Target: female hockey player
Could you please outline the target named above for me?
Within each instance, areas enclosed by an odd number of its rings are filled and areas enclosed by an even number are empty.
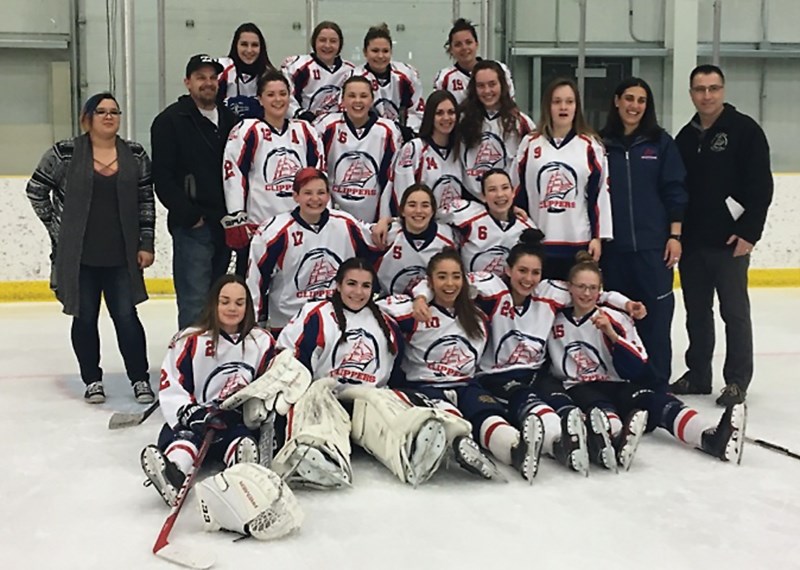
[[[419,398],[433,406],[463,417],[471,424],[474,440],[464,436],[453,442],[457,460],[465,468],[487,478],[497,477],[496,467],[479,450],[476,439],[500,461],[513,466],[529,481],[535,476],[541,433],[538,417],[531,415],[519,431],[509,424],[504,407],[474,380],[478,364],[487,342],[486,316],[470,300],[464,271],[458,251],[446,249],[432,257],[427,269],[427,282],[433,297],[430,307],[430,318],[425,322],[415,321],[412,299],[391,297],[380,302],[380,306],[395,318],[406,337],[407,347],[401,366],[405,377],[398,384],[414,398]]]
[[[392,40],[387,24],[370,27],[363,40],[363,52],[366,62],[355,70],[355,75],[367,78],[372,86],[374,97],[373,108],[380,117],[396,122],[406,142],[412,139],[419,130],[425,105],[423,91],[417,70],[410,65],[392,60]]]
[[[520,217],[514,210],[514,190],[508,173],[500,169],[492,168],[484,172],[480,181],[482,202],[470,201],[461,199],[453,201],[448,208],[440,209],[439,221],[450,224],[459,232],[462,259],[469,272],[481,271],[502,275],[509,252],[524,231],[535,227],[524,212]]]
[[[579,93],[573,80],[564,78],[555,80],[548,85],[542,98],[540,123],[537,131],[528,136],[520,145],[513,169],[519,183],[516,193],[517,205],[529,212],[533,221],[545,234],[545,246],[548,258],[545,268],[545,278],[565,279],[578,250],[587,249],[599,261],[602,250],[601,240],[613,238],[610,200],[607,183],[608,174],[603,147],[583,117]]]
[[[382,205],[382,215],[399,216],[398,204],[403,193],[413,184],[423,184],[432,189],[438,208],[445,208],[454,200],[471,196],[466,190],[462,182],[462,169],[458,153],[458,129],[459,115],[455,99],[451,93],[441,90],[433,92],[427,99],[418,138],[405,143],[397,154],[394,161],[389,188],[384,195],[384,205],[388,200],[388,206]]]
[[[674,268],[681,256],[681,233],[683,214],[689,198],[684,184],[685,170],[675,142],[658,123],[652,91],[644,80],[633,77],[620,82],[610,104],[606,125],[601,133],[606,147],[615,239],[605,245],[601,262],[606,286],[643,300],[648,308],[648,317],[635,324],[649,355],[649,368],[656,378],[665,388],[670,378],[672,354],[670,334],[675,301],[672,293]],[[675,385],[670,389],[676,393]]]
[[[372,111],[373,91],[369,80],[361,76],[354,76],[345,81],[343,88],[343,113],[332,113],[317,121],[315,125],[322,139],[334,205],[361,220],[371,223],[378,219],[383,194],[389,181],[390,170],[395,154],[401,143],[401,137],[394,122],[379,117]]]
[[[382,292],[386,295],[410,294],[414,286],[425,279],[427,266],[432,257],[446,247],[455,248],[456,242],[452,227],[436,222],[437,202],[432,190],[427,185],[415,183],[407,187],[401,198],[399,207],[400,213],[399,224],[393,223],[386,239],[388,248],[377,263],[377,274]]]
[[[258,78],[258,98],[264,110],[264,118],[243,119],[231,132],[225,147],[223,165],[223,183],[228,214],[221,221],[225,229],[227,245],[237,251],[237,274],[245,275],[250,238],[258,225],[279,214],[291,211],[295,205],[292,188],[295,174],[304,167],[324,168],[323,148],[318,133],[307,121],[286,118],[289,100],[289,83],[279,71],[271,70]]]
[[[275,336],[305,303],[317,298],[325,298],[334,292],[334,277],[342,261],[354,256],[364,257],[379,253],[370,231],[370,227],[344,212],[328,209],[330,194],[327,178],[321,170],[305,167],[296,174],[293,185],[293,196],[297,206],[294,210],[276,216],[263,223],[252,239],[246,281],[256,309],[258,322],[269,322]]]
[[[437,74],[434,80],[434,89],[441,89],[446,90],[453,94],[458,103],[463,102],[466,97],[467,88],[475,64],[483,59],[477,56],[479,47],[477,33],[474,26],[470,21],[460,17],[453,24],[449,32],[447,41],[444,47],[449,56],[455,60],[455,64],[442,69]],[[497,62],[504,71],[510,98],[514,100],[515,92],[514,85],[510,71],[504,63]]]
[[[547,346],[551,362],[552,379],[544,380],[556,394],[550,401],[558,410],[577,404],[586,414],[590,460],[608,469],[629,468],[640,436],[649,417],[648,429],[663,428],[680,441],[725,461],[740,462],[746,421],[746,406],[739,404],[727,408],[716,426],[670,394],[648,388],[642,375],[647,356],[633,323],[624,313],[608,308],[598,308],[597,301],[602,285],[600,268],[588,252],[579,252],[576,257],[578,262],[569,272],[569,289],[574,307],[562,309],[555,319]]]
[[[338,111],[341,97],[341,89],[346,79],[351,76],[355,68],[354,64],[341,58],[341,51],[343,47],[343,34],[339,25],[331,21],[322,21],[314,28],[311,38],[312,54],[289,57],[283,62],[282,69],[291,84],[291,93],[290,110],[293,116],[309,121],[313,121],[320,116]]]
[[[478,199],[481,191],[480,182],[485,172],[493,168],[509,171],[520,144],[524,137],[534,129],[534,123],[528,116],[521,112],[510,95],[504,70],[498,62],[484,60],[476,63],[472,71],[472,75],[468,84],[466,98],[461,105],[461,116],[460,131],[462,146],[460,151],[464,173],[464,185]]]
[[[141,464],[148,481],[144,484],[152,485],[169,506],[174,504],[185,477],[191,470],[206,431],[214,428],[215,436],[207,458],[220,459],[228,466],[242,462],[259,462],[256,434],[245,425],[242,413],[236,410],[222,412],[218,406],[224,399],[262,375],[273,357],[274,342],[270,334],[256,326],[253,304],[242,279],[235,275],[225,275],[214,284],[198,324],[177,333],[171,343],[161,369],[159,400],[166,423],[159,434],[157,446],[149,444],[141,453]]]
[[[262,116],[263,111],[257,97],[257,81],[260,75],[274,67],[269,58],[265,39],[259,28],[254,23],[244,23],[237,28],[234,34],[228,56],[217,59],[223,67],[223,71],[219,75],[219,87],[217,95],[218,102],[224,104],[242,118],[257,118]]]

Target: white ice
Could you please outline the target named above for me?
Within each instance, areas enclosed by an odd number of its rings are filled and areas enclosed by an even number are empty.
[[[403,569],[572,568],[723,569],[800,568],[800,461],[751,445],[746,447],[742,466],[729,465],[681,445],[662,432],[644,438],[631,471],[617,475],[594,469],[587,480],[546,458],[532,487],[508,469],[508,484],[478,481],[453,466],[416,490],[403,485],[365,453],[353,454],[354,488],[337,492],[298,491],[307,519],[299,534],[270,543],[247,540],[234,543],[230,534],[203,533],[192,495],[171,535],[172,543],[209,550],[217,556],[217,569]],[[153,489],[142,488],[139,449],[155,440],[161,421],[158,414],[139,427],[109,432],[107,424],[111,411],[135,409],[107,314],[100,316],[108,402],[98,407],[82,402],[82,387],[69,343],[69,320],[55,303],[0,304],[0,326],[4,331],[0,378],[2,468],[0,472],[0,569],[164,569],[172,566],[151,554],[152,545],[168,511]],[[800,453],[800,394],[798,390],[800,290],[752,290],[756,343],[756,374],[750,391],[748,436],[774,441]],[[157,299],[139,306],[147,332],[153,382],[176,321],[173,299]],[[674,373],[681,374],[685,338],[680,297],[674,325]],[[685,398],[714,423],[720,413],[711,396]],[[722,332],[719,328],[715,389],[721,388]]]

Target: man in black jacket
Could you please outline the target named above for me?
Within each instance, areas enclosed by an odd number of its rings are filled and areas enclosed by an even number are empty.
[[[157,116],[151,125],[152,168],[156,194],[168,210],[168,225],[173,241],[173,278],[177,299],[179,328],[185,328],[197,320],[204,305],[210,287],[217,278],[226,273],[231,254],[226,245],[220,220],[226,213],[222,177],[222,155],[229,132],[238,119],[226,106],[217,106],[218,75],[223,67],[208,55],[195,55],[187,63],[184,83],[189,93],[181,97]]]
[[[690,75],[690,94],[697,111],[690,123],[683,127],[676,139],[687,173],[686,183],[690,198],[683,225],[683,254],[679,267],[684,299],[689,346],[685,356],[688,371],[670,387],[674,394],[710,394],[712,385],[711,363],[714,347],[713,297],[716,290],[721,315],[725,324],[726,352],[723,373],[726,386],[717,400],[718,405],[729,406],[744,401],[753,372],[753,344],[748,287],[748,267],[752,250],[761,237],[773,192],[773,187],[768,144],[764,132],[755,121],[724,102],[724,74],[717,66],[702,65],[695,68]]]

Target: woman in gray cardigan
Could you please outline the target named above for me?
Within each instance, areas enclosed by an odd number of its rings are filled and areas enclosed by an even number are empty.
[[[106,400],[101,376],[98,322],[101,293],[114,324],[118,343],[136,400],[140,403],[150,403],[155,399],[149,381],[145,334],[135,306],[147,298],[142,270],[153,263],[155,210],[150,160],[140,144],[118,138],[121,113],[116,99],[109,93],[99,93],[88,99],[81,113],[83,135],[57,143],[44,154],[27,187],[27,194],[37,215],[44,224],[51,238],[53,267],[51,285],[66,314],[73,316],[71,339],[86,389],[84,396],[88,403],[101,403]]]

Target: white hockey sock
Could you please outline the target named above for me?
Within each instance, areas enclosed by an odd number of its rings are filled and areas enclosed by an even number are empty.
[[[557,413],[549,406],[545,404],[541,404],[533,407],[531,411],[537,415],[542,421],[544,429],[544,434],[542,452],[552,455],[553,451],[553,445],[561,436],[561,420]]]
[[[501,462],[505,464],[511,464],[511,448],[518,444],[520,435],[518,430],[514,428],[505,420],[498,416],[491,416],[482,423],[480,430],[481,443]]]
[[[605,412],[608,418],[610,423],[610,432],[612,437],[617,437],[622,430],[623,426],[622,422],[619,416],[616,412]]]
[[[673,435],[681,441],[694,447],[700,447],[702,440],[702,433],[707,429],[715,427],[703,421],[696,410],[687,407],[680,411],[674,420],[673,429]]]
[[[164,455],[177,466],[183,474],[188,474],[192,470],[192,466],[198,454],[198,449],[193,443],[187,440],[176,440],[168,445]]]
[[[236,452],[237,447],[242,438],[238,437],[232,440],[228,446],[223,457],[223,461],[228,468],[235,464],[235,460]]]

